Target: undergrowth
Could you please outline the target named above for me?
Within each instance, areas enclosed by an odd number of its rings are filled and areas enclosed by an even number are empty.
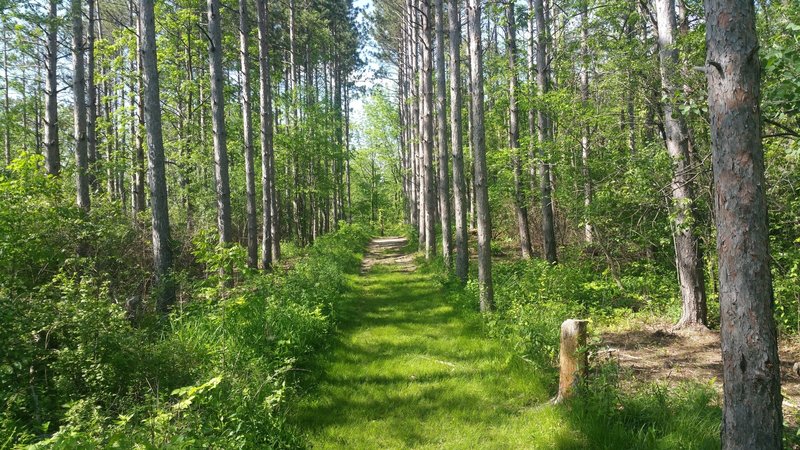
[[[139,287],[125,285],[148,281],[147,261],[130,255],[139,231],[127,225],[128,218],[112,209],[99,209],[84,218],[57,189],[52,178],[40,174],[35,158],[19,161],[0,177],[0,196],[6,208],[0,209],[0,310],[0,445],[0,449],[30,446],[34,448],[276,448],[297,446],[296,438],[284,425],[285,406],[294,389],[287,374],[322,345],[334,326],[337,304],[346,288],[346,274],[356,271],[369,234],[363,227],[344,225],[339,231],[321,237],[288,269],[277,267],[269,274],[245,268],[245,252],[240,246],[220,247],[209,234],[200,233],[191,248],[196,267],[206,270],[208,277],[195,277],[181,271],[175,275],[181,284],[178,303],[168,318],[153,314],[150,300],[135,297]],[[90,242],[92,250],[87,257],[73,257],[77,242]],[[218,276],[220,267],[234,268],[224,276]],[[62,224],[63,217],[71,217],[74,223]],[[39,267],[22,273],[18,267]]]
[[[557,368],[560,326],[568,317],[589,319],[591,329],[624,323],[636,317],[645,315],[671,318],[676,312],[672,304],[676,303],[668,275],[635,267],[615,278],[611,274],[597,270],[589,261],[568,261],[555,266],[539,260],[502,262],[493,264],[496,311],[483,316],[490,337],[506,342],[519,355],[534,364],[536,374],[549,378],[548,386],[555,386],[558,377]],[[683,383],[669,386],[663,383],[621,383],[628,375],[614,362],[592,363],[590,377],[579,387],[579,394],[565,404],[553,407],[561,410],[561,417],[574,432],[572,438],[556,444],[557,448],[590,448],[617,449],[621,448],[664,449],[719,448],[721,412],[717,393],[712,385],[700,383]],[[476,311],[478,303],[478,289],[473,276],[463,288],[444,271],[440,260],[425,265],[425,270],[434,273],[447,288],[451,302],[466,311]],[[590,355],[595,350],[590,343]]]

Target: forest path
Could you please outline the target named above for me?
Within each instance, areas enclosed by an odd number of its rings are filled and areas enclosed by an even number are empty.
[[[462,312],[448,302],[441,287],[430,275],[415,269],[412,257],[404,248],[408,242],[400,237],[373,240],[364,262],[362,274],[354,280],[354,287],[339,316],[340,329],[330,350],[320,357],[311,368],[315,381],[314,385],[293,408],[291,422],[306,436],[309,447],[350,449],[379,448],[562,448],[578,444],[569,430],[569,419],[560,416],[561,410],[547,404],[548,391],[532,366],[517,357],[500,342],[485,335],[482,318],[476,313]]]

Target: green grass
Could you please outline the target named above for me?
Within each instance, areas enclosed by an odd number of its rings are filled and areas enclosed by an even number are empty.
[[[307,435],[309,446],[315,448],[473,448],[479,443],[481,448],[524,448],[544,439],[556,445],[575,441],[560,416],[561,410],[548,405],[552,381],[542,383],[532,366],[505,348],[502,343],[486,338],[481,316],[459,311],[448,303],[445,294],[429,275],[401,272],[386,266],[376,266],[366,275],[356,279],[351,300],[340,314],[340,332],[330,351],[311,369],[317,376],[313,390],[305,395],[292,414],[294,424]]]
[[[585,387],[581,400],[556,407],[548,402],[555,392],[558,375],[553,368],[531,363],[519,357],[508,344],[488,336],[486,320],[477,313],[455,306],[432,273],[405,272],[393,266],[375,266],[369,273],[352,279],[350,297],[338,311],[339,330],[329,348],[304,370],[303,386],[311,386],[289,410],[289,423],[312,449],[410,448],[553,449],[592,448],[719,448],[719,408],[706,390],[691,390],[671,395],[668,390],[645,388],[640,392],[622,394],[616,386],[617,373],[613,369]]]

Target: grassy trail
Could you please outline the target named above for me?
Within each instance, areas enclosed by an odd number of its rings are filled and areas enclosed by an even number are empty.
[[[293,413],[292,422],[305,433],[311,448],[565,448],[582,446],[567,429],[565,418],[560,416],[561,409],[547,405],[549,393],[530,364],[516,357],[499,342],[486,337],[479,314],[460,312],[450,305],[438,285],[430,276],[414,271],[408,262],[402,263],[402,241],[395,240],[388,243],[374,243],[363,274],[355,279],[353,292],[340,317],[341,328],[332,347],[312,368],[317,380]]]

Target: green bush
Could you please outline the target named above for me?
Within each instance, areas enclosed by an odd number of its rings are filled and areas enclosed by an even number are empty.
[[[493,275],[496,312],[488,318],[493,334],[511,342],[519,352],[546,365],[557,357],[560,323],[569,318],[588,318],[596,322],[613,322],[641,310],[663,314],[673,302],[675,293],[670,279],[648,268],[635,267],[615,280],[611,274],[597,269],[590,261],[574,260],[553,266],[542,260],[533,259],[499,263],[493,265]],[[476,280],[471,279],[464,290],[456,290],[457,301],[467,308],[474,309],[478,306],[478,292]]]
[[[301,361],[326,342],[325,336],[333,329],[337,302],[346,288],[346,274],[358,270],[361,250],[370,237],[364,228],[344,225],[339,231],[322,237],[289,269],[278,268],[268,274],[245,268],[245,253],[240,246],[220,247],[206,234],[195,239],[195,258],[212,277],[192,283],[185,276],[182,299],[167,321],[143,310],[136,321],[130,321],[128,299],[109,287],[113,284],[106,272],[105,256],[54,261],[59,268],[47,283],[28,277],[29,290],[11,282],[0,284],[0,338],[6,344],[0,350],[0,435],[7,436],[0,446],[34,444],[39,447],[79,448],[151,446],[173,448],[255,448],[296,446],[295,438],[283,426],[283,407],[294,389],[287,374]],[[32,235],[45,237],[44,230],[27,228],[6,239],[4,246]],[[104,221],[96,236],[109,236],[119,231]],[[1,280],[13,280],[9,267],[2,267]],[[30,204],[52,194],[42,192],[31,196]],[[52,213],[45,208],[38,212],[46,218]],[[218,267],[233,269],[220,276]],[[46,185],[50,178],[33,178]],[[50,264],[43,260],[24,264]],[[227,277],[237,280],[232,287]]]

